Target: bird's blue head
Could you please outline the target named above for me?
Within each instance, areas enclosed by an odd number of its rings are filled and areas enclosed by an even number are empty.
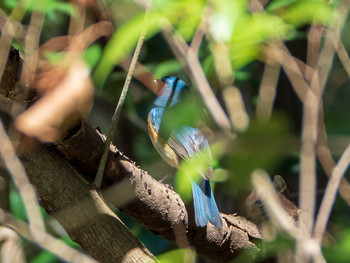
[[[159,107],[164,107],[164,108],[173,106],[174,104],[178,103],[179,100],[184,91],[186,91],[189,89],[185,82],[182,80],[176,77],[172,76],[166,76],[161,79],[158,83],[158,98],[154,101],[154,106]]]

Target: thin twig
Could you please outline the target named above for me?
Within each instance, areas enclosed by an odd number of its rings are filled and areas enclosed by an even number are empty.
[[[6,133],[2,122],[0,122],[0,152],[1,156],[5,163],[5,165],[10,173],[18,189],[25,206],[26,211],[28,216],[29,225],[33,238],[36,239],[37,231],[45,232],[45,225],[36,196],[34,188],[30,182],[27,176],[24,168],[20,161],[10,140]]]
[[[303,114],[302,135],[302,139],[300,161],[300,188],[299,203],[301,211],[301,218],[306,227],[307,231],[311,236],[313,225],[313,220],[315,211],[316,193],[316,150],[318,130],[318,120],[320,109],[321,94],[323,89],[320,87],[318,65],[319,64],[318,57],[320,47],[321,33],[322,28],[321,26],[313,24],[308,35],[308,47],[307,62],[310,67],[314,69],[310,80],[310,87],[303,102]]]
[[[285,45],[280,41],[278,41],[274,44],[270,44],[266,51],[266,55],[272,59],[278,62],[283,68],[289,80],[290,81],[295,92],[301,101],[304,101],[307,91],[309,88],[309,84],[305,80],[303,75],[295,59],[290,53]]]
[[[44,13],[40,12],[33,12],[31,16],[30,24],[29,25],[28,30],[25,37],[25,53],[23,58],[26,63],[22,70],[21,75],[22,82],[27,83],[33,83],[34,78],[34,74],[36,71],[39,56],[37,50],[38,50],[40,34],[43,26],[45,17]]]
[[[97,261],[87,256],[81,252],[69,246],[62,241],[52,236],[44,231],[37,229],[37,236],[40,236],[40,239],[33,239],[30,228],[25,222],[19,220],[14,218],[11,214],[4,212],[0,207],[0,224],[8,227],[16,231],[20,235],[26,239],[34,242],[44,249],[54,254],[58,257],[67,262],[77,262],[92,263],[96,263]]]
[[[180,62],[185,60],[188,71],[189,76],[194,83],[211,115],[220,128],[226,130],[231,130],[231,125],[229,120],[214,94],[204,73],[197,56],[192,50],[186,43],[184,39],[178,34],[173,32],[173,28],[169,22],[163,26],[163,31],[165,38]]]
[[[350,77],[350,60],[349,56],[341,39],[336,40],[332,38],[333,43],[336,49],[337,54],[345,69],[349,77]],[[336,45],[338,41],[338,45],[336,47]]]
[[[17,31],[20,24],[15,22],[17,21],[21,21],[26,12],[26,8],[22,1],[18,1],[17,5],[16,6],[12,11],[9,17],[6,18],[6,20],[5,24],[2,29],[1,27],[0,46],[0,81],[2,80],[2,76],[5,68],[11,44],[13,37],[12,32],[16,32]]]
[[[320,107],[320,113],[318,127],[318,133],[317,152],[317,156],[320,163],[325,172],[329,178],[332,176],[332,172],[336,164],[332,157],[332,155],[327,143],[327,135],[324,120],[323,104]],[[346,178],[342,176],[339,188],[339,192],[341,196],[347,203],[350,207],[350,185]]]
[[[331,212],[340,183],[343,176],[349,165],[350,161],[350,144],[349,144],[342,155],[336,166],[333,170],[332,175],[327,185],[326,189],[320,208],[316,221],[313,234],[315,239],[320,243],[321,243],[322,238],[325,231],[328,220]]]
[[[208,30],[208,19],[212,10],[207,6],[203,12],[201,21],[192,39],[190,47],[192,49],[193,53],[197,55],[201,45],[204,37]]]
[[[319,106],[319,99],[311,89],[309,89],[304,102],[303,112],[302,139],[300,161],[300,178],[299,189],[300,187],[299,203],[301,211],[301,218],[305,225],[310,235],[312,230],[315,205],[316,177],[316,152],[315,148],[317,140],[317,129]]]
[[[320,48],[320,42],[321,34],[323,27],[322,25],[318,24],[313,24],[310,29],[308,35],[307,55],[307,63],[310,67],[315,69],[317,65],[318,61],[319,54]]]
[[[257,116],[261,119],[266,120],[270,119],[273,110],[273,106],[276,94],[277,84],[280,72],[280,65],[275,62],[268,59],[266,62],[264,71],[259,91],[259,97],[256,110]]]
[[[223,98],[225,102],[230,119],[235,131],[243,132],[244,131],[248,128],[249,122],[249,116],[245,108],[243,97],[241,92],[237,87],[233,86],[228,86],[224,88],[223,93]]]
[[[111,143],[115,133],[118,121],[120,117],[121,111],[123,107],[126,96],[136,65],[143,43],[146,33],[146,29],[144,29],[139,38],[130,66],[119,100],[116,109],[112,118],[112,123],[106,138],[105,147],[104,151],[100,160],[96,176],[94,183],[95,187],[100,188],[103,178],[103,174],[105,167]],[[148,11],[150,9],[146,9],[145,19],[147,19]]]

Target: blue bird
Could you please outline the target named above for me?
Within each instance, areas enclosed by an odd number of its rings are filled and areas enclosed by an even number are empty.
[[[200,227],[205,227],[209,221],[218,228],[222,228],[223,224],[209,181],[212,176],[212,166],[210,149],[207,139],[199,129],[184,125],[175,129],[165,136],[160,136],[162,128],[162,120],[166,114],[168,109],[173,107],[180,102],[181,98],[189,89],[184,81],[176,77],[170,76],[157,80],[159,86],[158,95],[148,115],[148,127],[150,138],[155,148],[166,162],[173,167],[178,168],[181,160],[188,160],[198,154],[207,157],[207,166],[199,172],[204,179],[197,183],[191,180],[195,218],[196,225]]]

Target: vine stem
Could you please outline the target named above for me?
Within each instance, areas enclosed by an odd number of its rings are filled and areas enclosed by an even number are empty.
[[[100,188],[103,178],[103,174],[108,156],[109,148],[115,133],[118,121],[120,117],[121,113],[130,84],[134,70],[135,70],[136,64],[142,47],[146,33],[146,27],[141,33],[133,56],[121,94],[116,108],[114,114],[112,118],[112,123],[107,135],[104,151],[100,160],[97,172],[94,182],[94,187]],[[147,18],[148,10],[147,8],[145,16],[145,21]]]

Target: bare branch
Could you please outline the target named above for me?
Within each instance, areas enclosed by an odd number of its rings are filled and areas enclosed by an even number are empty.
[[[315,239],[320,243],[321,243],[323,235],[326,229],[327,224],[335,199],[341,180],[350,163],[350,145],[348,145],[337,164],[335,168],[333,169],[332,174],[328,183],[326,189],[320,208],[316,221],[313,234]]]
[[[271,116],[273,108],[273,104],[275,99],[277,86],[280,70],[280,65],[273,61],[268,60],[265,65],[265,67],[259,91],[259,98],[257,106],[256,111],[258,117],[264,120],[268,120]]]
[[[338,42],[338,46],[335,46],[338,56],[342,63],[349,77],[350,77],[350,59],[348,54],[342,41],[339,38]],[[333,44],[336,45],[336,42],[333,38]]]
[[[302,137],[301,151],[300,162],[301,166],[300,171],[300,192],[299,201],[301,212],[301,220],[305,223],[307,231],[311,236],[315,206],[316,177],[316,152],[315,148],[317,140],[317,131],[319,103],[319,99],[309,88],[304,103],[303,114]]]
[[[169,22],[167,25],[163,27],[163,31],[165,38],[180,62],[185,60],[188,70],[189,76],[195,84],[206,106],[213,117],[215,121],[222,129],[227,130],[231,129],[230,121],[229,120],[215,96],[206,78],[197,56],[188,46],[182,37],[178,34],[174,33]]]
[[[321,106],[320,109],[320,113],[318,127],[318,133],[317,152],[317,156],[319,161],[325,172],[329,178],[332,176],[332,172],[334,168],[336,165],[334,160],[333,160],[331,152],[327,144],[327,136],[326,129],[324,121],[324,117],[323,106]],[[339,192],[343,199],[350,205],[350,185],[346,178],[342,177],[341,180],[339,188]]]

